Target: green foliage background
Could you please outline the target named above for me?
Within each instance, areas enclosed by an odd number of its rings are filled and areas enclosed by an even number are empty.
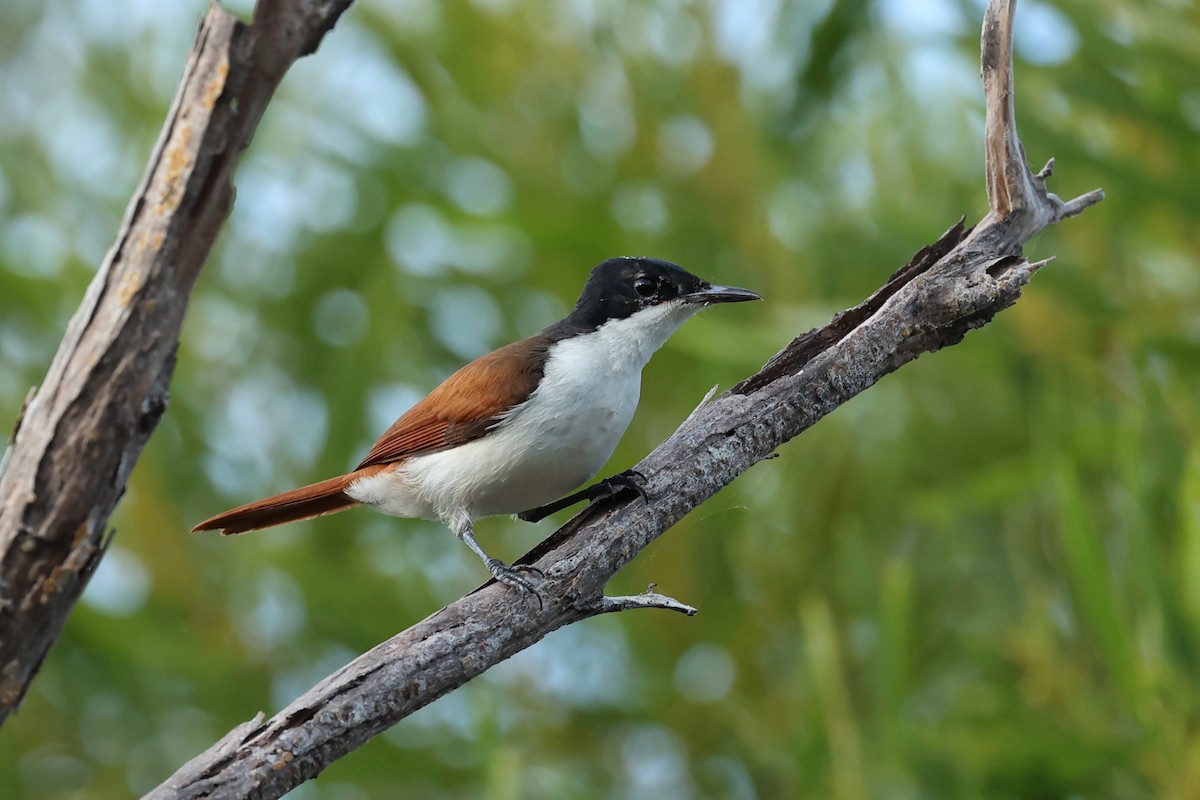
[[[672,259],[713,280],[756,288],[767,303],[711,310],[680,332],[646,370],[643,406],[608,469],[625,469],[666,436],[713,384],[732,385],[794,336],[860,299],[961,215],[974,222],[984,213],[976,2],[688,0],[359,0],[316,54],[291,72],[238,170],[238,203],[194,294],[167,414],[140,462],[115,520],[117,542],[16,716],[0,732],[0,797],[118,797],[146,791],[238,722],[275,709],[350,658],[471,589],[484,577],[476,559],[438,524],[387,519],[362,510],[233,540],[186,533],[213,512],[343,470],[405,408],[466,359],[537,329],[567,311],[590,265],[616,253]],[[884,380],[693,513],[613,581],[615,591],[638,592],[649,583],[702,609],[697,618],[638,612],[567,628],[386,733],[293,794],[301,798],[480,797],[1188,798],[1200,787],[1200,225],[1200,15],[1191,1],[1059,0],[1018,9],[1018,117],[1031,162],[1059,158],[1052,188],[1068,197],[1101,185],[1109,200],[1031,243],[1031,258],[1058,257],[996,323]],[[0,419],[11,420],[47,366],[69,317],[112,238],[169,103],[204,2],[17,0],[0,8]],[[554,528],[494,519],[479,526],[488,548],[511,560]]]

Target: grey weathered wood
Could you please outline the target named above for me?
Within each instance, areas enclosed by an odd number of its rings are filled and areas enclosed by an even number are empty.
[[[142,180],[129,205],[118,235],[71,321],[40,390],[30,399],[16,428],[0,473],[0,724],[16,708],[111,539],[105,528],[132,468],[165,408],[180,328],[193,283],[233,202],[232,173],[279,81],[294,60],[312,51],[351,1],[262,0],[251,25],[243,25],[213,2],[200,26],[182,81]]]
[[[975,229],[978,234],[986,232],[995,238],[991,246],[996,248],[1015,249],[1049,225],[1079,213],[1104,198],[1101,190],[1094,190],[1066,203],[1046,190],[1045,179],[1049,177],[1054,163],[1052,158],[1036,175],[1029,169],[1023,146],[1017,132],[1015,112],[1015,87],[1012,57],[1012,27],[1016,4],[1014,0],[1001,6],[989,3],[981,31],[981,70],[986,102],[985,133],[985,175],[990,211]]]
[[[986,160],[991,213],[969,233],[959,223],[897,273],[866,302],[837,316],[828,326],[797,338],[755,375],[700,408],[636,468],[646,477],[650,500],[606,501],[588,508],[522,559],[545,570],[541,608],[500,585],[488,584],[369,651],[309,690],[269,720],[257,719],[242,725],[150,793],[149,798],[277,798],[381,731],[563,625],[609,611],[653,606],[687,612],[692,609],[667,597],[605,598],[602,589],[618,570],[689,511],[844,402],[919,355],[953,344],[1016,301],[1034,271],[1047,262],[1032,264],[1020,257],[1020,245],[1048,226],[1102,199],[1098,190],[1066,203],[1045,191],[1045,173],[1030,172],[1016,132],[1012,101],[1011,0],[993,0],[986,13],[982,46],[987,107]]]

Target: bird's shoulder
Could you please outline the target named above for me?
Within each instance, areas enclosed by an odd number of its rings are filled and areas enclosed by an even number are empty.
[[[536,389],[542,377],[547,356],[555,339],[543,333],[501,347],[469,363],[453,373],[423,399],[402,415],[375,443],[358,468],[394,462],[413,456],[448,449],[482,437],[500,421],[508,411],[526,400]]]

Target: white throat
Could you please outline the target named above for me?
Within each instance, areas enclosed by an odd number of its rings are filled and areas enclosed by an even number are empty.
[[[702,305],[672,301],[643,309],[626,318],[608,320],[595,331],[560,342],[558,346],[565,349],[576,347],[586,349],[587,356],[596,363],[605,363],[612,372],[623,373],[627,370],[634,370],[640,377],[640,371],[659,348],[689,319],[701,309]]]

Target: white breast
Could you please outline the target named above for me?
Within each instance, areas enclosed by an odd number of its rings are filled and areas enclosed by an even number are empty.
[[[395,516],[445,519],[463,509],[473,518],[524,511],[558,499],[596,475],[610,457],[629,424],[638,404],[642,368],[652,355],[679,326],[697,310],[696,306],[665,305],[643,310],[625,320],[611,320],[596,331],[562,340],[551,347],[539,388],[503,422],[483,438],[443,452],[412,458],[398,469],[356,482],[348,491],[354,498]]]

